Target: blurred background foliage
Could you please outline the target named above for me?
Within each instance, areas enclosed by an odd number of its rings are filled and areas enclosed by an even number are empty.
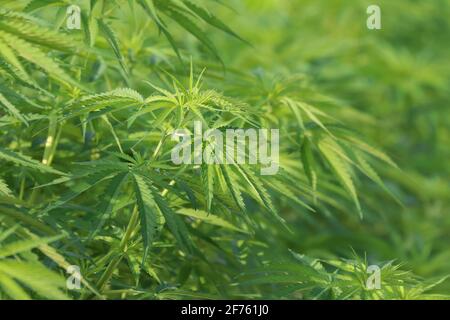
[[[279,0],[251,1],[232,1],[237,13],[224,11],[222,18],[239,27],[242,38],[251,39],[254,48],[231,42],[221,42],[219,48],[224,55],[225,64],[237,69],[253,69],[268,90],[276,90],[270,80],[271,74],[286,75],[297,73],[304,75],[312,85],[338,100],[342,109],[337,111],[340,118],[390,155],[402,170],[379,167],[387,184],[400,198],[404,206],[399,206],[381,191],[365,183],[359,186],[368,204],[364,221],[358,221],[355,216],[342,214],[327,217],[315,215],[313,219],[296,218],[294,236],[284,239],[289,248],[316,256],[345,255],[350,246],[376,260],[395,259],[404,263],[417,274],[425,278],[448,274],[450,267],[450,206],[449,161],[450,157],[449,138],[450,116],[447,111],[450,98],[449,23],[450,1],[376,1],[382,11],[382,30],[366,29],[366,8],[375,1],[288,1]],[[443,291],[450,292],[450,285],[448,281],[441,285]],[[353,110],[347,111],[345,106],[351,106]]]

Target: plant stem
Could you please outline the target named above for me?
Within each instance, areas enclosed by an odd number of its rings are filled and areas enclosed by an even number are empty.
[[[119,247],[119,254],[112,259],[106,269],[97,283],[97,289],[100,293],[106,284],[108,283],[114,272],[114,271],[121,261],[125,255],[128,248],[128,243],[132,236],[136,228],[138,222],[139,214],[136,206],[135,206],[124,235],[121,240]]]
[[[152,156],[152,159],[155,160],[156,160],[158,156],[163,144],[167,137],[167,132],[168,131],[164,130],[163,134]]]
[[[44,154],[42,160],[42,164],[50,166],[53,160],[54,155],[56,151],[57,140],[59,139],[60,133],[62,131],[59,131],[58,135],[56,134],[57,128],[57,117],[56,112],[52,112],[49,116],[49,126],[47,138],[45,144]],[[34,204],[36,197],[38,189],[34,188],[31,194],[29,202]]]
[[[122,260],[128,248],[128,243],[137,227],[139,218],[139,213],[136,205],[135,206],[129,222],[124,235],[121,240],[119,247],[119,254],[112,259],[104,272],[97,283],[97,290],[101,293],[105,286],[111,278],[115,270]],[[166,131],[164,131],[163,135],[160,140],[152,156],[152,159],[155,160],[158,155],[167,136]],[[163,197],[169,192],[165,188],[162,192]],[[169,185],[173,185],[176,181],[172,180]]]
[[[55,144],[56,144],[57,119],[57,117],[55,113],[51,113],[49,117],[49,126],[48,135],[46,140],[44,153],[42,161],[43,164],[47,165],[51,165],[52,160],[54,154],[56,150]]]

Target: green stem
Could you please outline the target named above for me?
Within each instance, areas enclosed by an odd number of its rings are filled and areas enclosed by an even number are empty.
[[[112,276],[114,271],[122,260],[127,251],[128,247],[129,240],[130,240],[136,228],[138,222],[139,214],[136,206],[134,209],[124,235],[121,240],[119,247],[119,254],[112,259],[106,269],[97,283],[97,288],[99,292],[101,292]]]
[[[57,117],[56,112],[52,112],[49,116],[49,126],[47,138],[45,144],[44,154],[42,160],[42,164],[50,166],[53,160],[54,155],[56,151],[57,140],[59,139],[60,133],[62,131],[59,131],[58,135],[56,134],[57,130]],[[34,188],[30,196],[29,202],[34,204],[37,194],[38,189]]]
[[[128,225],[124,235],[121,240],[119,247],[119,254],[112,259],[104,272],[97,283],[97,290],[101,293],[105,286],[110,280],[115,270],[118,266],[127,252],[129,241],[137,227],[139,218],[139,213],[136,205],[135,206]],[[167,136],[166,131],[164,131],[163,135],[160,140],[152,156],[153,161],[154,159],[155,161]],[[168,193],[167,188],[161,192],[163,197]],[[173,185],[176,181],[171,181],[170,184]]]
[[[51,165],[52,160],[54,154],[56,150],[55,145],[56,140],[57,122],[57,117],[55,113],[51,113],[49,117],[50,123],[49,121],[49,126],[48,135],[45,144],[45,148],[42,163],[46,165]]]
[[[158,156],[163,144],[165,141],[167,137],[167,133],[166,129],[163,133],[163,134],[152,156],[152,159],[155,160],[156,160]]]

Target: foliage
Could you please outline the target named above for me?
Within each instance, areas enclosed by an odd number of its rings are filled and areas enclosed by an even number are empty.
[[[367,1],[360,0],[345,4],[337,0],[251,0],[226,2],[206,0],[77,0],[7,0],[0,11],[0,299],[101,299],[264,298],[319,299],[440,299],[449,297],[450,219],[446,214],[450,206],[449,167],[443,159],[449,158],[449,119],[443,108],[448,101],[450,65],[447,58],[450,4],[447,0],[419,3],[412,1],[379,1],[383,11],[383,30],[369,31],[365,27]],[[280,169],[274,176],[259,175],[259,165],[176,165],[171,162],[172,132],[180,128],[192,129],[194,121],[200,121],[205,129],[254,128],[280,128]],[[81,267],[82,289],[69,291],[64,284],[69,265]],[[371,290],[366,287],[367,269],[372,263],[381,266],[381,290]],[[81,31],[66,28],[67,7],[73,3],[81,8]]]

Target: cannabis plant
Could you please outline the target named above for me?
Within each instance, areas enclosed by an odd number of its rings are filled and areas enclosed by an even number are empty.
[[[378,1],[387,14],[381,30],[369,31],[365,27],[367,1],[257,0],[230,1],[192,0],[2,0],[0,14],[0,299],[249,299],[253,298],[324,299],[448,299],[450,286],[446,278],[450,269],[449,168],[443,159],[448,158],[448,115],[443,112],[448,99],[450,65],[447,59],[450,3],[446,0],[423,3],[408,1]],[[256,162],[174,161],[173,155],[180,147],[176,131],[192,132],[196,124],[224,135],[230,130],[278,130],[279,144],[275,150],[273,139],[267,147],[278,155],[273,173],[264,175],[265,164]],[[376,287],[370,286],[373,266],[381,276]],[[193,140],[202,151],[212,142]],[[196,159],[196,150],[187,149],[186,158]]]

